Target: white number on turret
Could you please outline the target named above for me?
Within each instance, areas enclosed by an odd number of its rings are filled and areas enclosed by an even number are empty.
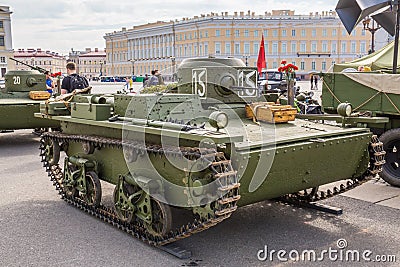
[[[238,85],[236,85],[240,87],[244,87],[247,89],[238,91],[238,95],[241,97],[254,97],[258,95],[257,80],[257,71],[255,70],[239,70],[238,73]]]
[[[20,76],[13,76],[13,81],[14,85],[19,85],[21,82]]]
[[[192,90],[193,94],[196,94],[200,96],[200,98],[206,98],[207,94],[207,69],[203,68],[199,68],[201,69],[193,69],[192,72]]]

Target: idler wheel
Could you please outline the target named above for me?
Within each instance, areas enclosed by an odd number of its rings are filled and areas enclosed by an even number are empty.
[[[45,159],[49,164],[51,166],[58,164],[60,156],[60,147],[58,143],[58,142],[55,141],[50,139],[46,139],[44,143],[44,153]]]

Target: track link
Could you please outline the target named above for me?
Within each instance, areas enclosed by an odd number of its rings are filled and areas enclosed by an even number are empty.
[[[148,233],[145,226],[141,223],[137,221],[129,223],[120,220],[114,209],[105,206],[101,204],[97,207],[89,205],[80,198],[66,195],[62,182],[64,173],[59,164],[51,164],[46,158],[46,151],[45,147],[46,141],[51,140],[60,144],[72,142],[86,142],[97,148],[108,147],[116,149],[120,149],[127,146],[136,151],[142,153],[153,153],[161,155],[165,153],[176,153],[176,150],[171,152],[164,150],[160,145],[146,145],[135,143],[122,143],[121,140],[110,138],[92,136],[64,134],[60,132],[46,132],[41,136],[40,147],[40,155],[44,166],[52,182],[62,199],[85,212],[102,220],[133,236],[138,239],[153,246],[162,246],[190,236],[193,234],[203,231],[221,222],[230,217],[233,212],[237,209],[237,202],[240,198],[239,191],[239,185],[236,173],[233,169],[230,160],[227,160],[224,153],[215,151],[214,149],[204,149],[200,151],[198,148],[180,147],[180,154],[188,158],[197,159],[202,156],[206,159],[212,158],[215,160],[208,162],[212,165],[213,175],[219,186],[219,191],[224,191],[222,197],[218,199],[213,212],[216,215],[206,218],[196,220],[184,225],[162,237],[152,235]]]

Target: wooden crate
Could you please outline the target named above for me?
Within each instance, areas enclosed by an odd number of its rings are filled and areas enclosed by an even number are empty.
[[[259,102],[257,103],[253,103],[246,106],[246,116],[251,119],[264,122],[273,123],[284,123],[295,120],[295,117],[297,113],[297,109],[289,105],[281,105],[269,102]]]
[[[50,98],[51,94],[49,92],[45,91],[30,91],[29,93],[29,97],[33,100],[46,100]]]

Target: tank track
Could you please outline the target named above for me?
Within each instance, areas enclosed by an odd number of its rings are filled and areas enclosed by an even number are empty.
[[[97,207],[89,205],[79,198],[67,195],[63,188],[62,180],[63,178],[63,171],[59,164],[52,165],[46,160],[45,151],[45,142],[50,139],[59,143],[78,142],[88,142],[95,147],[99,148],[106,147],[120,149],[123,147],[130,146],[137,151],[162,155],[170,152],[165,150],[160,145],[149,145],[145,147],[134,143],[128,144],[117,139],[92,136],[76,135],[70,135],[57,132],[46,132],[41,136],[40,145],[40,153],[43,164],[52,182],[62,199],[85,212],[106,222],[150,245],[155,246],[162,246],[190,236],[193,234],[203,231],[229,218],[233,212],[237,209],[237,202],[240,198],[239,191],[240,184],[237,179],[237,172],[233,170],[230,160],[226,159],[224,153],[212,149],[208,149],[200,151],[198,148],[180,147],[181,155],[188,158],[197,159],[203,155],[206,159],[211,157],[215,159],[211,164],[211,168],[214,174],[214,179],[218,181],[218,190],[225,193],[222,197],[218,199],[213,211],[215,215],[207,218],[201,218],[182,226],[162,237],[152,235],[147,232],[145,227],[142,223],[135,221],[130,223],[124,222],[118,217],[114,209],[105,206],[101,204]],[[177,153],[175,150],[169,153]]]
[[[383,143],[379,141],[378,137],[376,135],[372,135],[369,147],[369,153],[370,157],[369,166],[366,172],[360,177],[352,178],[348,180],[345,184],[340,184],[340,186],[336,186],[331,189],[322,190],[318,191],[317,189],[309,190],[310,191],[305,190],[297,193],[285,195],[279,199],[283,201],[291,203],[298,203],[300,204],[306,202],[308,203],[322,200],[341,194],[361,185],[373,178],[382,171],[382,168],[385,163],[385,155],[386,153],[383,148]]]

